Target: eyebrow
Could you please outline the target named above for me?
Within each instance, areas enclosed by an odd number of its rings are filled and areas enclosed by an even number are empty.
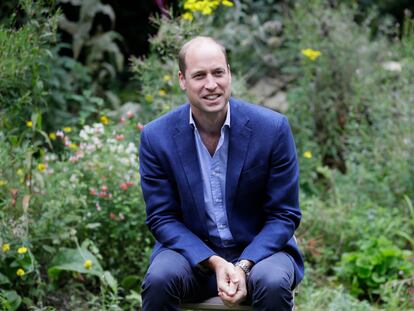
[[[199,74],[205,74],[206,70],[198,70],[192,73],[190,73],[190,76],[193,77]],[[211,70],[213,72],[222,71],[226,71],[226,68],[219,66],[221,67],[217,67]]]

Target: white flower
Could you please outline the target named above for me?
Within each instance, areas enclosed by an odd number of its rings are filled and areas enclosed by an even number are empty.
[[[93,144],[87,144],[86,147],[86,151],[90,153],[93,153],[96,149],[95,145]]]
[[[125,151],[127,152],[125,153],[134,154],[138,152],[136,151],[138,151],[136,146],[131,142],[130,141]]]
[[[392,61],[388,61],[390,62],[386,62],[382,63],[382,65],[383,69],[394,72],[401,72],[402,68],[402,65],[398,62]]]
[[[94,129],[88,125],[85,125],[83,129],[84,130],[86,134],[90,135],[94,133]]]
[[[97,148],[101,148],[103,145],[101,141],[98,137],[93,136],[92,139],[93,144],[95,144]]]
[[[120,144],[117,146],[117,152],[120,153],[124,153],[125,152],[125,148],[124,145]]]
[[[94,132],[99,134],[103,134],[104,132],[104,128],[103,124],[99,123],[95,123],[93,124],[94,130]]]
[[[129,159],[124,157],[123,157],[119,159],[119,162],[125,165],[129,165]]]
[[[73,183],[77,183],[78,179],[76,175],[74,174],[72,174],[69,180],[69,181]]]
[[[88,139],[88,135],[86,131],[85,130],[81,130],[79,134],[79,135],[83,140],[87,140]]]

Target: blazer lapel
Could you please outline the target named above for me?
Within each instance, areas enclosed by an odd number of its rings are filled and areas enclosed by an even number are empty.
[[[189,105],[187,105],[181,112],[177,121],[176,132],[173,136],[178,153],[185,175],[186,175],[191,194],[200,219],[203,220],[206,218],[205,214],[204,201],[203,186],[201,173],[199,165],[193,129],[189,123]],[[203,226],[205,232],[207,232],[207,227],[205,221],[199,221]]]
[[[227,166],[226,187],[226,200],[228,215],[228,217],[231,217],[231,211],[233,207],[240,175],[246,157],[251,134],[251,129],[248,125],[249,119],[240,109],[240,106],[232,99],[230,100],[231,108],[229,139],[229,145]]]

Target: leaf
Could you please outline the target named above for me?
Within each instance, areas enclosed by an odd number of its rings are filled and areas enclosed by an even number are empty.
[[[51,262],[51,266],[48,270],[48,275],[52,278],[57,279],[61,271],[73,271],[85,274],[95,275],[101,277],[104,272],[96,257],[85,248],[81,248],[73,249],[64,248],[57,253]],[[86,260],[92,260],[92,265],[90,269],[86,269],[84,265]]]
[[[0,297],[4,297],[6,300],[6,306],[9,307],[5,309],[9,311],[13,311],[17,310],[20,305],[22,301],[21,297],[18,295],[16,291],[10,290],[0,290]]]
[[[90,223],[85,226],[85,227],[89,229],[95,229],[99,227],[101,227],[101,223]]]
[[[0,273],[0,285],[9,284],[10,284],[10,281],[9,280],[4,274]]]
[[[104,282],[109,285],[110,288],[112,289],[113,293],[117,293],[118,287],[118,282],[116,280],[109,271],[105,271],[103,277]]]
[[[140,277],[136,275],[130,275],[126,277],[122,280],[122,287],[128,289],[135,288],[139,287],[140,283]]]

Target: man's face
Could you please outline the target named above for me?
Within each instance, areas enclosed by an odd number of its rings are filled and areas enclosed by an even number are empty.
[[[230,70],[226,62],[225,57],[220,48],[213,42],[206,41],[195,43],[187,49],[185,58],[186,68],[185,75],[179,71],[179,80],[181,89],[186,91],[192,110],[195,115],[200,114],[216,114],[227,111],[226,105],[231,94],[231,75]]]

